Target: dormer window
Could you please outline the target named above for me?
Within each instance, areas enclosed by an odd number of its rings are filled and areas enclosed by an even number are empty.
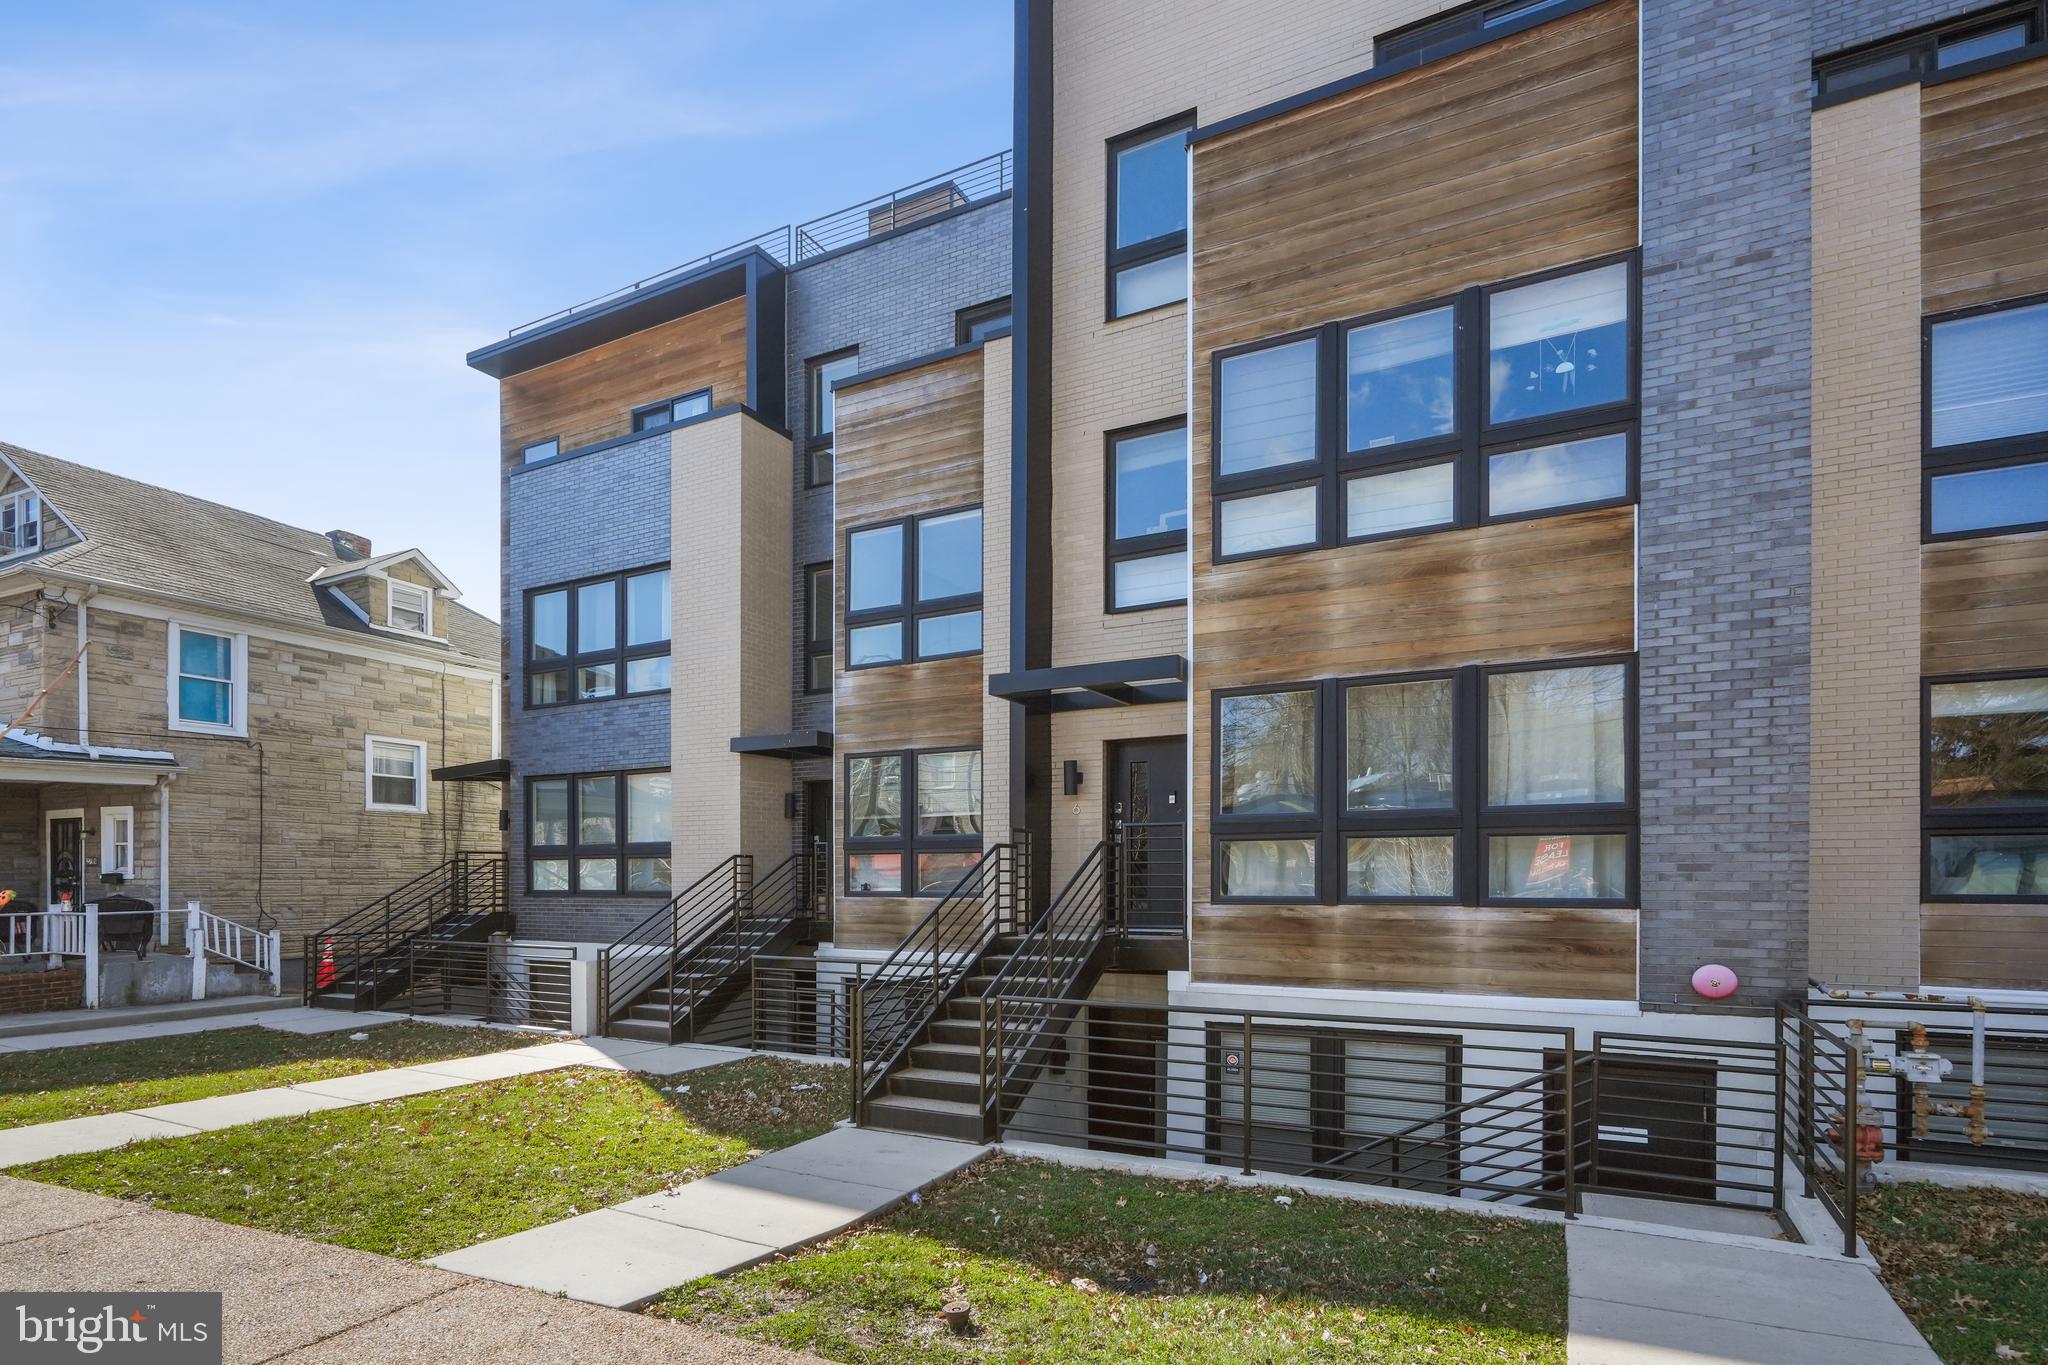
[[[388,580],[388,622],[392,629],[423,635],[432,634],[432,593],[428,588],[395,580]]]
[[[40,548],[40,509],[38,496],[32,492],[20,491],[0,499],[0,555],[11,555],[31,552]]]

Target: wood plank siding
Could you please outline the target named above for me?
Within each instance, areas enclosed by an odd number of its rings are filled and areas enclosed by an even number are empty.
[[[837,793],[842,805],[833,826],[843,836],[846,756],[895,750],[975,747],[983,745],[984,659],[977,655],[864,670],[845,670],[846,538],[848,530],[893,519],[979,505],[983,497],[984,433],[984,352],[977,351],[856,385],[838,393],[834,450],[836,575],[834,738]],[[931,898],[852,896],[836,896],[834,938],[839,947],[890,948],[935,904]],[[836,865],[843,886],[843,844]]]
[[[554,437],[566,451],[630,433],[632,409],[710,386],[714,408],[746,401],[746,300],[742,296],[505,379],[501,385],[502,456],[507,464],[516,464],[525,445]]]
[[[1367,906],[1211,905],[1212,696],[1215,688],[1626,652],[1634,648],[1634,507],[1619,507],[1215,565],[1213,561],[1211,358],[1216,350],[1627,250],[1637,245],[1637,8],[1620,0],[1198,144],[1194,150],[1192,471],[1193,642],[1191,964],[1197,980],[1588,998],[1634,998],[1637,918],[1634,910]]]
[[[1921,916],[1922,981],[1930,986],[2039,990],[2048,977],[2048,906],[2016,904],[1946,904],[1923,905]]]
[[[2048,122],[2048,57],[1925,88],[1922,103],[1922,275],[1924,308],[1929,314],[2048,291]]]
[[[1922,551],[1921,623],[1923,672],[1931,675],[2048,666],[2048,532],[2033,532],[1930,543]]]

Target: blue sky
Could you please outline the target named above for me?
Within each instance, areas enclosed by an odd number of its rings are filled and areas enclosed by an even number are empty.
[[[385,549],[419,544],[463,587],[467,605],[497,615],[496,384],[464,366],[463,354],[523,321],[785,222],[808,219],[1008,145],[1011,7],[1006,0],[778,0],[773,4],[625,3],[89,3],[25,0],[0,9],[0,438],[317,529],[356,529]]]

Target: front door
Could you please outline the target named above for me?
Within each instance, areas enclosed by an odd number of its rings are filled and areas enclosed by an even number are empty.
[[[1180,935],[1185,927],[1186,740],[1177,738],[1125,742],[1115,745],[1110,813],[1112,836],[1119,846],[1118,897],[1124,926],[1131,933]]]
[[[76,816],[52,819],[48,825],[49,845],[48,853],[50,908],[55,908],[67,895],[74,907],[80,904],[81,888],[81,844],[82,820]]]
[[[832,878],[829,874],[833,808],[832,783],[828,781],[806,781],[803,785],[805,845],[806,856],[811,858],[815,882],[813,913],[823,924],[830,920]]]

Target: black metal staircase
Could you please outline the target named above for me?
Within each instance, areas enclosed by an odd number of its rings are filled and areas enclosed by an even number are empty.
[[[305,973],[304,1000],[309,1005],[355,1011],[375,1008],[404,987],[415,941],[478,941],[509,927],[503,857],[497,853],[462,853],[303,939]]]
[[[811,888],[816,864],[809,854],[792,855],[756,881],[751,855],[727,858],[599,954],[599,990],[610,1036],[665,1042],[747,1042],[750,1021],[743,1014],[723,1026],[720,1017],[730,1005],[747,998],[751,964],[756,955],[783,951],[808,931],[815,906]]]

